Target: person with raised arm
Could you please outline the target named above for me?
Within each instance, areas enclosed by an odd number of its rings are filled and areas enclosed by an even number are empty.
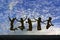
[[[29,18],[28,17],[28,22],[25,22],[29,24],[29,29],[26,30],[28,31],[32,31],[32,22],[36,22],[37,21],[33,21]]]
[[[24,25],[24,21],[27,19],[27,15],[26,17],[23,21],[23,18],[20,18],[20,20],[16,19],[17,21],[21,23],[21,26],[17,27],[23,31],[23,29],[25,29]]]
[[[48,20],[47,19],[47,24],[46,28],[47,30],[50,26],[54,26],[51,21],[52,19],[50,16]]]
[[[41,30],[41,22],[42,22],[40,17],[37,19],[36,19],[33,17],[37,22],[37,30]]]
[[[10,27],[11,25],[10,30],[14,31],[19,29],[16,28],[12,28],[15,26],[13,25],[15,20],[16,20],[16,17],[12,19],[8,16],[10,23]]]
[[[47,21],[46,29],[47,29],[51,26],[54,26],[51,21],[52,19],[50,16],[49,19],[42,22],[46,22]]]

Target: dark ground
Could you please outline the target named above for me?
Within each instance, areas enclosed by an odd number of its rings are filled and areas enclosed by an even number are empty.
[[[7,40],[5,39],[10,40],[8,39],[13,40],[11,39],[16,40],[17,39],[26,40],[24,39],[28,40],[26,39],[33,40],[38,39],[36,40],[44,39],[44,40],[48,39],[48,40],[52,39],[56,40],[60,38],[60,36],[58,35],[49,35],[51,36],[47,35],[1,35],[0,38],[1,39]]]

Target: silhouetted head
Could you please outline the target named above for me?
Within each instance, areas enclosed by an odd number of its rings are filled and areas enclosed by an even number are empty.
[[[52,20],[51,16],[50,18],[49,16],[49,20]]]
[[[22,20],[23,20],[23,18],[19,18]]]
[[[16,20],[16,17],[15,18]]]
[[[30,18],[27,19],[30,20]]]
[[[17,19],[15,18],[17,17],[13,18],[13,20]]]
[[[30,18],[27,19],[30,21]]]
[[[38,19],[41,20],[40,16]]]

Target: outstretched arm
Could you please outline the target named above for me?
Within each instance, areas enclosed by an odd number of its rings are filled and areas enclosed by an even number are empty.
[[[35,22],[37,21],[33,21],[31,22]]]
[[[35,19],[34,15],[33,18],[37,21],[39,20]]]
[[[11,19],[8,15],[8,17],[11,22]]]
[[[27,18],[27,15],[26,18],[25,17],[24,22]]]
[[[16,19],[16,21],[20,22],[20,20]]]
[[[51,23],[53,22],[50,22],[52,26],[55,26]]]
[[[42,23],[46,25],[47,24],[41,21],[41,23]]]
[[[43,20],[45,21],[41,21],[44,22],[49,21],[47,20]]]

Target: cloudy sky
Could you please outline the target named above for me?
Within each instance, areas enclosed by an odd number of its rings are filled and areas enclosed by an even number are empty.
[[[60,35],[60,0],[0,0],[0,35]],[[25,31],[21,31],[20,29],[15,31],[11,31],[9,30],[10,26],[10,22],[8,18],[8,15],[11,19],[15,17],[18,19],[22,17],[25,18],[27,16],[29,18],[33,19],[32,15],[33,16],[36,18],[41,17],[43,21],[44,20],[48,19],[48,17],[52,17],[52,24],[53,22],[54,26],[52,26],[48,29],[47,30],[45,26],[47,25],[42,24],[42,30],[38,31],[36,27],[37,25],[37,23],[35,22],[33,22],[33,30],[31,31],[26,31],[27,28],[28,30],[28,24],[26,23],[24,24],[26,28],[26,29],[23,30]],[[19,25],[20,23],[16,21],[15,20],[14,27],[20,26]]]

